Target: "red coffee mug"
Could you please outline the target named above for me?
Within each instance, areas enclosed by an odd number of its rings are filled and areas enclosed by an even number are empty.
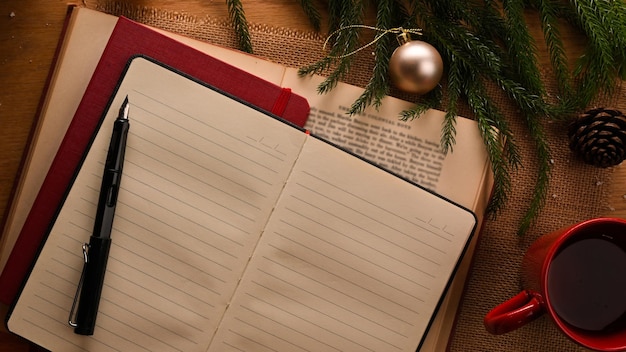
[[[485,327],[491,334],[502,334],[514,330],[545,314],[549,316],[564,334],[582,346],[599,351],[626,351],[626,220],[617,218],[596,218],[570,226],[540,237],[529,248],[524,257],[521,270],[523,291],[490,311],[484,318]]]

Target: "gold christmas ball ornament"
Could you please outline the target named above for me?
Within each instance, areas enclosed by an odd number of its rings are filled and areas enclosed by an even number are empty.
[[[391,80],[395,86],[404,91],[409,93],[424,94],[430,91],[438,85],[443,73],[443,62],[440,54],[433,46],[423,41],[416,40],[410,41],[407,36],[404,36],[403,43],[394,51],[390,58],[389,67],[389,72]]]

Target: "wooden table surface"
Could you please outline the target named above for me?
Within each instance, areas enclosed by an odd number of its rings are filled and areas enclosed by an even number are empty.
[[[36,113],[37,107],[51,63],[64,20],[67,7],[67,0],[1,0],[0,5],[0,224],[9,205],[13,185],[18,173],[22,158]],[[306,30],[311,29],[298,1],[289,0],[245,0],[243,3],[248,21],[252,23]],[[227,8],[224,1],[201,0],[126,0],[127,3],[152,7],[200,17],[207,15],[218,19],[227,18]],[[614,169],[612,187],[608,201],[613,209],[607,210],[605,215],[626,218],[626,166],[619,166]],[[31,345],[25,341],[6,332],[3,324],[0,334],[0,352],[39,351],[37,347]],[[85,4],[93,8],[96,2],[85,0],[77,5]],[[5,306],[0,313],[3,318]]]

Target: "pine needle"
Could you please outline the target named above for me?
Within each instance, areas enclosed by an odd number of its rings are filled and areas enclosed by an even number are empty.
[[[304,13],[308,16],[309,20],[315,31],[320,31],[321,27],[321,17],[320,13],[314,5],[312,0],[299,0],[301,6],[302,6]]]
[[[238,35],[238,40],[239,48],[243,51],[249,53],[253,53],[253,48],[249,32],[248,25],[245,15],[244,11],[243,6],[240,0],[227,0],[228,10],[229,16],[234,29]]]
[[[375,55],[376,58],[372,76],[360,97],[354,102],[349,111],[349,114],[354,114],[362,112],[367,107],[372,105],[377,109],[381,104],[383,99],[389,92],[389,86],[387,78],[389,64],[391,52],[391,38],[388,36],[383,36],[376,42]],[[392,16],[394,0],[380,0],[378,4],[377,21],[376,28],[392,28],[393,24]]]

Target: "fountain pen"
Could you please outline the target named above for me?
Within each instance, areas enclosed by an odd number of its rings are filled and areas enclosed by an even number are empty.
[[[85,335],[93,335],[95,327],[96,318],[111,244],[111,233],[122,174],[128,130],[130,125],[128,120],[129,108],[128,96],[126,97],[120,109],[114,124],[105,164],[99,196],[94,226],[89,242],[83,245],[83,253],[84,265],[74,302],[70,313],[69,324],[73,327],[76,334]]]

